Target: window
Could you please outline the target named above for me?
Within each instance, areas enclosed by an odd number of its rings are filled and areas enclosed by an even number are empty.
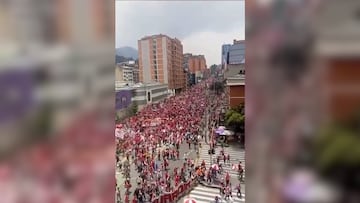
[[[148,102],[152,101],[151,100],[151,93],[149,91],[147,94],[148,99],[147,97]]]

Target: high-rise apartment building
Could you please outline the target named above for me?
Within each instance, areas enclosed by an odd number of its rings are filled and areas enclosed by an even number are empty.
[[[147,36],[143,38],[138,41],[139,59],[139,76],[140,82],[146,83],[150,83],[157,82],[164,84],[168,84],[170,90],[177,92],[185,88],[186,84],[186,79],[185,74],[183,68],[183,47],[180,41],[175,38],[171,38],[167,36],[162,34]]]
[[[188,57],[188,63],[189,71],[194,74],[194,73],[198,72],[202,72],[207,69],[206,60],[204,56],[205,55],[192,55]]]

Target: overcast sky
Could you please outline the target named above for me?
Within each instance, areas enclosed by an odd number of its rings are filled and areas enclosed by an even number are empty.
[[[147,35],[160,34],[165,34],[172,38],[176,37],[182,41],[184,53],[204,54],[206,58],[208,67],[213,64],[221,64],[221,45],[225,43],[232,43],[233,39],[245,39],[245,14],[244,1],[122,1],[116,0],[116,47],[130,46],[137,49],[137,40]]]

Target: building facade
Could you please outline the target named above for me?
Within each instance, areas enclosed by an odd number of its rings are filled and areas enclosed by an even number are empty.
[[[191,53],[187,53],[185,54],[184,55],[184,69],[188,71],[187,79],[190,86],[195,84],[202,80],[203,72],[207,69],[206,60],[204,55],[192,55]]]
[[[116,87],[116,111],[118,116],[122,117],[126,111],[133,103],[137,105],[139,110],[140,110],[147,104],[159,102],[166,98],[167,98],[171,95],[169,92],[168,86],[164,84],[155,83],[151,84],[142,84],[126,87]]]
[[[123,81],[125,83],[130,84],[134,84],[134,74],[133,67],[128,66],[124,64],[118,64],[116,65],[115,74],[115,81]]]
[[[235,75],[237,76],[228,77],[227,80],[227,86],[229,93],[229,107],[235,107],[241,104],[245,104],[245,76],[241,75]]]
[[[323,9],[317,14],[319,15],[315,22],[316,27],[315,31],[317,35],[317,40],[315,46],[315,51],[317,58],[317,63],[321,65],[319,77],[322,84],[322,90],[317,92],[321,92],[324,104],[322,105],[325,119],[330,121],[351,119],[354,114],[360,111],[360,82],[359,78],[360,74],[360,62],[359,58],[360,54],[360,31],[357,25],[358,21],[355,20],[355,15],[359,13],[358,7],[359,2],[355,0],[346,0],[343,2],[332,0],[327,2]],[[336,12],[341,5],[347,12]]]
[[[139,71],[137,63],[134,61],[128,61],[130,62],[125,62],[116,64],[115,71],[115,82],[122,82],[129,85],[139,83]]]
[[[231,107],[235,107],[241,104],[245,104],[245,68],[244,64],[229,64],[228,66],[227,64],[227,69],[223,71],[223,76],[226,81],[226,87],[229,94],[229,99],[228,99],[230,108]]]
[[[221,60],[221,64],[229,64],[229,50],[231,46],[231,44],[225,44],[223,45],[222,46],[222,53]]]
[[[202,72],[207,69],[206,60],[204,56],[205,55],[193,55],[188,57],[188,62],[189,70],[191,73],[195,73]]]
[[[180,91],[185,88],[186,84],[186,78],[183,69],[183,47],[181,43],[178,39],[169,37],[162,34],[157,35],[147,36],[138,41],[139,59],[139,78],[140,82],[145,83],[149,83],[158,82],[162,84],[167,84],[168,86],[173,92]]]
[[[234,39],[233,44],[229,49],[229,63],[227,64],[241,64],[245,59],[245,40],[235,40]]]
[[[222,47],[222,62],[223,66],[227,65],[228,64],[241,64],[245,63],[245,40],[235,40],[234,38],[233,44],[224,44]]]

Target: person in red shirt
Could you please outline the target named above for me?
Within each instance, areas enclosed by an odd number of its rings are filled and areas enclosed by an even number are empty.
[[[168,180],[169,176],[168,172],[165,172],[165,179]]]
[[[230,176],[228,171],[226,174],[225,181],[226,179],[226,186],[228,186],[230,182]]]
[[[180,176],[176,175],[175,178],[175,187],[177,187],[179,183],[180,179]]]
[[[125,203],[130,203],[130,201],[129,194],[126,194],[125,197]]]
[[[202,160],[201,166],[204,167],[205,167],[206,164],[204,160]]]

